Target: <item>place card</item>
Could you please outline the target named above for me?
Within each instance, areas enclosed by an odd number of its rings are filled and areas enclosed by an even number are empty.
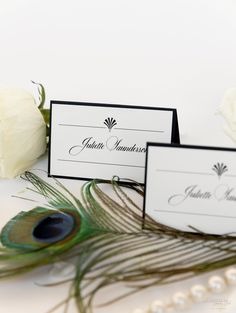
[[[113,176],[119,176],[121,180],[125,178],[132,179],[140,183],[144,183],[145,158],[147,141],[155,141],[169,143],[179,143],[179,134],[177,114],[176,109],[121,105],[101,104],[78,102],[51,101],[51,117],[50,136],[49,159],[49,176],[68,178],[87,179],[112,179]]]
[[[147,214],[159,222],[182,230],[192,232],[194,228],[202,232],[214,234],[227,234],[231,233],[235,235],[236,215],[236,149],[212,147],[208,147],[184,145],[174,145],[158,143],[147,143],[145,186],[144,215]]]

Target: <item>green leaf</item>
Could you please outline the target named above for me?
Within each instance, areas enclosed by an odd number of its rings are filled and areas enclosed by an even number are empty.
[[[38,86],[39,100],[39,104],[38,108],[41,109],[43,109],[45,103],[46,97],[45,89],[43,85],[41,83],[37,83],[33,81],[30,81],[34,84]]]

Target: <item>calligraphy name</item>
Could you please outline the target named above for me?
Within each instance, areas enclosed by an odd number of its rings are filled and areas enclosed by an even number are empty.
[[[205,191],[201,189],[198,185],[193,185],[189,186],[185,189],[183,193],[175,194],[170,197],[169,196],[168,203],[173,206],[176,206],[182,203],[188,199],[203,200],[210,200],[215,199],[219,201],[236,201],[236,194],[234,194],[235,190],[235,188],[230,187],[227,185],[221,184],[223,185],[219,185],[212,191]]]
[[[144,153],[146,152],[146,148],[137,146],[136,144],[128,145],[123,144],[124,140],[119,138],[115,136],[111,136],[104,142],[99,142],[94,139],[94,137],[88,137],[84,139],[80,145],[76,145],[72,146],[69,150],[69,154],[73,156],[75,156],[79,154],[86,149],[97,150],[102,150],[106,149],[110,151],[132,152],[139,153]]]

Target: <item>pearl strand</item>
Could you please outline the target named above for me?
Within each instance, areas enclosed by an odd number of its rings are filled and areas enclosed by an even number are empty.
[[[170,301],[166,303],[160,300],[153,301],[147,310],[144,310],[139,308],[135,309],[132,313],[169,313],[177,310],[182,311],[190,308],[192,304],[197,303],[203,302],[209,298],[210,294],[219,294],[225,291],[227,286],[232,286],[236,285],[236,267],[233,267],[226,270],[223,277],[218,275],[211,276],[208,280],[207,285],[198,284],[194,285],[190,288],[188,292],[179,292],[175,293]]]

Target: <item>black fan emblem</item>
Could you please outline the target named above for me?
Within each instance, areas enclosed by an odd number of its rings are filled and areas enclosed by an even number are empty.
[[[223,163],[221,163],[217,162],[212,168],[213,172],[214,170],[220,179],[221,177],[224,173],[228,171],[228,167]]]
[[[107,127],[109,131],[110,132],[112,128],[116,125],[117,125],[117,123],[115,119],[113,118],[108,117],[108,118],[105,119],[104,123]]]

